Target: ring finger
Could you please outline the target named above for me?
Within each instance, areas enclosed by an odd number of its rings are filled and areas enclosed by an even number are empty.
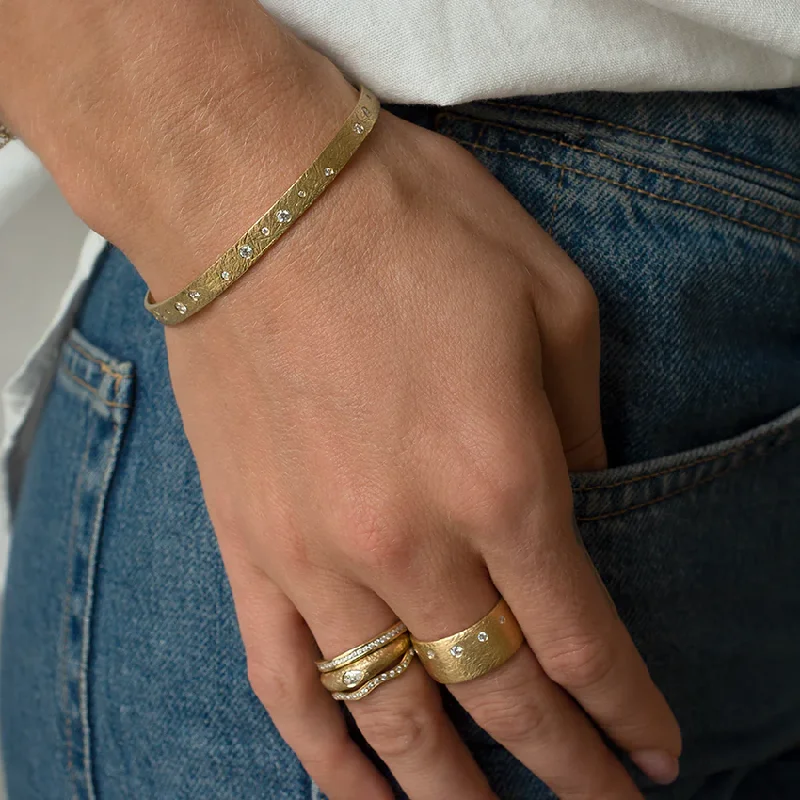
[[[494,797],[485,778],[443,710],[439,688],[426,674],[415,658],[398,679],[386,681],[367,697],[347,704],[366,740],[387,765],[398,782],[413,800],[439,800],[443,797],[458,797],[464,800],[489,800]],[[306,609],[301,598],[293,598],[310,627],[325,658],[332,658],[371,639],[394,624],[398,618],[389,607],[368,588],[341,579],[341,584],[329,585],[325,589],[316,593],[314,603]]]

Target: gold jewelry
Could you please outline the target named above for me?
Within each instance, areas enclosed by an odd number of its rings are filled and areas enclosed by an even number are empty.
[[[521,646],[524,638],[518,622],[505,601],[501,598],[494,608],[484,617],[468,628],[450,636],[435,641],[423,642],[411,636],[412,645],[429,675],[439,683],[450,684],[473,680],[499,667],[511,658]]]
[[[331,672],[321,673],[320,678],[323,685],[329,692],[342,692],[356,689],[366,682],[395,665],[410,647],[410,640],[408,634],[402,634],[401,636],[379,649],[351,663]]]
[[[366,655],[379,649],[407,632],[407,626],[399,621],[390,628],[363,644],[349,650],[329,660],[315,661],[318,670],[323,673],[331,672],[343,666],[351,664]]]
[[[14,137],[10,130],[0,121],[0,149],[10,142]]]
[[[204,272],[177,294],[161,302],[155,302],[149,291],[145,298],[145,306],[157,320],[165,325],[175,325],[188,319],[215,299],[246,273],[278,240],[326,189],[352,157],[374,126],[380,110],[379,101],[371,91],[362,87],[357,105],[328,145],[298,179],[266,213],[255,222],[245,234]]]
[[[381,673],[367,682],[355,691],[349,692],[335,692],[331,695],[335,700],[352,701],[360,700],[370,694],[383,683],[397,678],[405,672],[413,659],[414,655],[414,649],[407,649],[403,658],[397,665],[390,669]]]

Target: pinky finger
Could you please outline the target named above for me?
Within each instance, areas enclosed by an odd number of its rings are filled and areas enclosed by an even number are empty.
[[[392,800],[393,794],[386,781],[349,735],[340,706],[321,685],[314,660],[320,656],[310,631],[292,603],[262,571],[249,562],[232,563],[225,559],[241,633],[247,653],[248,675],[252,688],[267,710],[283,738],[294,751],[310,776],[331,800],[351,800],[355,797],[365,797],[377,800]]]

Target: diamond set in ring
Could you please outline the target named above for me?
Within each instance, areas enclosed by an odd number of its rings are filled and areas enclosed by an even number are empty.
[[[334,700],[350,700],[352,701],[361,699],[372,692],[380,683],[397,678],[408,668],[414,656],[414,649],[409,647],[400,663],[388,671],[384,672],[367,682],[356,691],[344,693],[332,693]]]
[[[326,662],[318,663],[317,666],[320,672],[328,672],[345,665],[351,663],[368,654],[371,653],[397,638],[408,630],[404,623],[398,623],[389,630],[367,643],[355,649]]]

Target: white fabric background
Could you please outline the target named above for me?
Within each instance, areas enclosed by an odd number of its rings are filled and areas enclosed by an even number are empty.
[[[381,98],[405,102],[455,103],[471,99],[587,89],[618,89],[622,90],[743,88],[749,89],[800,84],[800,3],[796,0],[261,0],[262,5],[357,79],[371,86]]]

